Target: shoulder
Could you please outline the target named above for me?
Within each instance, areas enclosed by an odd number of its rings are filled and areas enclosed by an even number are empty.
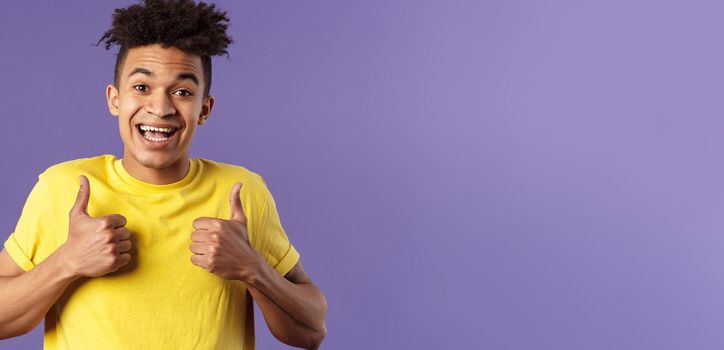
[[[86,175],[94,185],[107,178],[108,163],[111,167],[115,158],[113,155],[104,155],[96,157],[77,159],[55,164],[49,167],[40,174],[36,183],[28,198],[26,205],[35,206],[39,204],[45,207],[58,205],[58,207],[64,208],[73,203],[78,191],[79,179],[79,175]]]
[[[251,192],[264,193],[268,192],[267,186],[265,181],[261,175],[245,167],[207,159],[199,158],[194,160],[197,161],[205,177],[211,178],[215,179],[217,183],[224,185],[227,187],[231,186],[236,182],[241,182],[244,190]]]
[[[61,183],[69,181],[77,182],[77,178],[81,175],[85,175],[90,178],[106,178],[105,174],[113,167],[113,163],[117,158],[112,155],[102,155],[97,157],[81,158],[67,161],[56,164],[49,167],[39,176],[39,180],[54,183]]]

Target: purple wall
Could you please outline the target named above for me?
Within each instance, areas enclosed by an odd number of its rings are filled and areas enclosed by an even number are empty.
[[[323,349],[720,349],[724,347],[724,216],[719,213],[724,205],[724,5],[698,1],[404,1],[400,0],[247,2],[219,1],[230,13],[234,39],[230,59],[216,59],[213,92],[218,101],[211,122],[200,129],[191,155],[244,165],[264,175],[277,200],[282,220],[306,267],[329,299],[328,334]],[[39,173],[51,164],[74,158],[122,151],[115,121],[105,107],[104,87],[112,78],[114,54],[91,45],[109,25],[112,10],[128,1],[17,2],[4,4],[0,13],[0,116],[3,122],[0,141],[0,239],[12,232],[25,199]],[[38,327],[32,334],[0,342],[0,348],[37,348],[43,335]],[[283,349],[257,318],[258,349]]]

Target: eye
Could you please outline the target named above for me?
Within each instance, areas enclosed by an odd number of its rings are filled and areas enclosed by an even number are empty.
[[[193,95],[191,91],[184,89],[179,89],[174,92],[175,95],[183,97],[191,96]]]
[[[146,92],[148,91],[148,87],[146,85],[142,84],[138,84],[133,86],[134,89],[140,92]]]

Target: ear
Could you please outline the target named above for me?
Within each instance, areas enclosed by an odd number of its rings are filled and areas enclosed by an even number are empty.
[[[198,118],[197,124],[200,125],[204,124],[210,116],[211,111],[214,105],[215,100],[213,96],[210,95],[204,99],[202,107],[201,112]]]
[[[119,116],[119,109],[118,92],[117,88],[113,85],[109,84],[106,89],[106,94],[107,102],[110,113],[114,116]]]

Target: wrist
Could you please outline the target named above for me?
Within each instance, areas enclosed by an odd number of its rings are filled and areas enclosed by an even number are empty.
[[[255,287],[259,282],[262,278],[264,273],[264,267],[268,267],[265,261],[259,257],[259,259],[256,259],[254,263],[248,264],[241,268],[239,274],[239,279],[246,284]]]
[[[72,258],[67,255],[67,247],[64,242],[64,244],[60,246],[52,256],[56,261],[57,272],[58,276],[64,279],[74,280],[82,276],[78,273],[77,267]]]

